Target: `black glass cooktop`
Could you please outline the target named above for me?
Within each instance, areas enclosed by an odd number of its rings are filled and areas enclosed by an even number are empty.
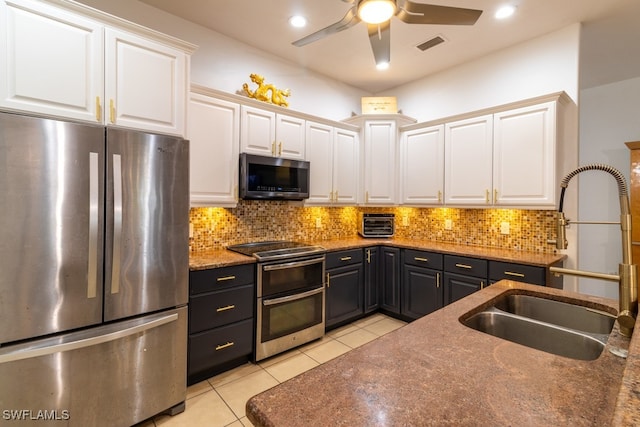
[[[228,246],[227,249],[236,252],[249,256],[253,256],[259,260],[263,261],[295,257],[323,253],[326,251],[323,247],[312,245],[306,243],[289,241],[269,241],[263,242],[248,243]]]

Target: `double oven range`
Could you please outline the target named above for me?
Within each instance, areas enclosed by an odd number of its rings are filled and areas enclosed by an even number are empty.
[[[228,246],[227,249],[246,255],[255,257],[257,262],[256,344],[255,361],[261,360],[323,336],[325,329],[325,249],[321,247],[287,241],[250,243]]]

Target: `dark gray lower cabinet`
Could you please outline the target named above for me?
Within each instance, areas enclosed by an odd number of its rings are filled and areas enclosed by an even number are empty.
[[[378,310],[380,303],[380,278],[379,271],[380,255],[379,257],[380,249],[376,246],[364,248],[363,252],[364,258],[363,262],[364,268],[364,312],[367,314]]]
[[[488,285],[488,261],[482,259],[450,255],[444,255],[444,305],[450,304],[466,296],[483,288]]]
[[[401,278],[400,269],[400,248],[380,247],[381,257],[379,266],[380,270],[381,288],[380,286],[381,293],[380,308],[384,311],[394,314],[400,315],[400,282]]]
[[[438,309],[443,306],[443,295],[442,276],[443,254],[406,249],[402,251],[403,257],[403,270],[401,292],[401,315],[408,320],[414,320]]]
[[[190,272],[189,322],[187,382],[190,385],[247,362],[252,359],[254,340],[255,268],[253,264],[195,271]]]
[[[363,315],[364,289],[364,270],[361,249],[328,253],[326,260],[326,287],[325,291],[326,313],[325,321],[327,329],[339,326]]]

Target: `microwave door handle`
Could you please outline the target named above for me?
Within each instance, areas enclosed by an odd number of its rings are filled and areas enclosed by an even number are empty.
[[[302,261],[296,261],[282,264],[266,265],[263,268],[264,271],[272,271],[285,269],[290,268],[301,267],[306,266],[320,262],[324,261],[324,257],[319,257],[321,258],[316,258],[308,260]]]
[[[263,306],[268,306],[275,305],[283,303],[295,301],[301,299],[324,292],[324,287],[314,289],[306,292],[278,298],[266,300],[263,300]]]

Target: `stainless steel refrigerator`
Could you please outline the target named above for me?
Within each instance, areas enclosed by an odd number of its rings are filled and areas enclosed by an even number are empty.
[[[189,160],[188,141],[177,138],[108,127],[88,125],[0,112],[0,424],[21,425],[92,426],[128,426],[171,408],[179,413],[186,397],[186,361],[188,278],[188,168]]]

